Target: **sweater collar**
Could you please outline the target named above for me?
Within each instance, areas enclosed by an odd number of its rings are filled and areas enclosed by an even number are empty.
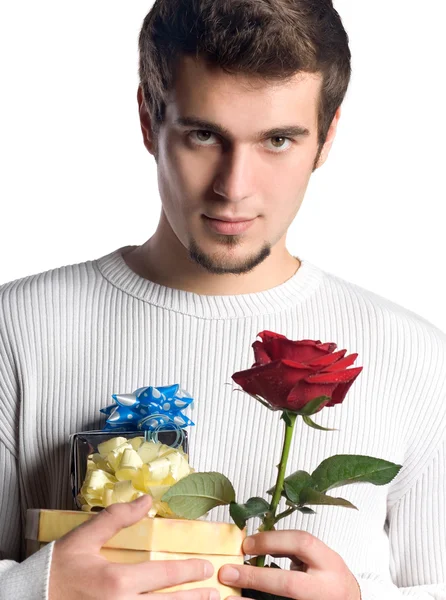
[[[123,254],[137,246],[124,246],[94,261],[105,279],[124,292],[143,301],[161,308],[192,316],[210,319],[226,319],[273,314],[289,309],[305,301],[320,285],[324,276],[324,272],[306,259],[299,259],[302,265],[291,278],[276,287],[257,293],[218,296],[204,295],[163,286],[141,277],[130,269],[123,258]]]

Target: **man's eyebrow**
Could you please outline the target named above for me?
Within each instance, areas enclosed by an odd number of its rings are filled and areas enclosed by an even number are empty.
[[[174,122],[175,125],[185,127],[193,127],[197,129],[210,132],[232,140],[232,134],[225,128],[217,124],[192,116],[190,117],[178,117]],[[264,139],[276,137],[306,137],[310,135],[310,131],[306,128],[298,125],[292,125],[288,126],[283,126],[261,131],[257,133],[258,139]]]

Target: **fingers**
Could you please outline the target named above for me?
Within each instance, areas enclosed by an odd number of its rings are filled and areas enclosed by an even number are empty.
[[[304,573],[287,571],[287,570],[247,566],[225,565],[219,570],[219,579],[224,584],[246,589],[252,589],[269,593],[278,596],[283,596],[287,598],[293,598],[301,600],[312,600],[319,597],[317,583],[316,579],[312,576]]]
[[[295,556],[290,555],[278,554],[271,554],[272,558],[278,558],[289,559],[291,562],[290,566],[290,570],[305,572],[307,571],[307,565],[302,561]],[[257,557],[253,557],[246,562],[253,566],[256,566],[256,561]]]
[[[192,590],[178,592],[168,593],[156,593],[147,595],[147,600],[220,600],[220,596],[219,592],[215,589],[211,588],[197,588]]]
[[[202,581],[211,578],[215,570],[212,563],[206,560],[198,559],[188,559],[186,560],[156,560],[134,564],[111,564],[107,567],[109,576],[116,579],[116,583],[124,590],[135,593],[154,592],[164,588],[191,582]]]
[[[274,558],[285,558],[290,560],[291,562],[290,566],[290,570],[305,572],[307,571],[307,566],[305,563],[295,556],[290,555],[276,554],[274,554],[270,555]],[[255,563],[253,563],[253,566],[255,566]]]
[[[122,529],[131,525],[139,521],[146,516],[152,504],[152,499],[149,495],[145,495],[129,503],[114,504],[104,509],[93,518],[87,522],[78,527],[67,535],[75,547],[81,548],[84,553],[87,550],[95,551],[99,552],[100,548],[111,538]]]
[[[307,566],[306,564],[295,557],[294,560],[292,557],[292,561],[290,566],[290,570],[292,571],[307,572]]]
[[[264,555],[289,556],[291,560],[297,564],[303,561],[309,568],[320,569],[325,569],[339,561],[339,555],[320,540],[314,536],[307,532],[299,530],[295,531],[289,530],[281,531],[270,531],[258,533],[246,538],[243,545],[243,549],[247,554]]]

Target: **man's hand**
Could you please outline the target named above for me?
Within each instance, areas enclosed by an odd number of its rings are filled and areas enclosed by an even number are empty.
[[[317,538],[304,531],[291,531],[272,531],[262,532],[246,538],[243,547],[245,553],[251,555],[269,555],[277,557],[289,557],[292,561],[291,570],[264,568],[250,566],[224,565],[219,572],[219,578],[222,583],[241,588],[257,590],[297,600],[361,600],[360,586],[340,556]]]
[[[188,582],[204,580],[212,576],[214,569],[209,561],[196,559],[164,561],[148,561],[137,564],[123,564],[111,563],[100,555],[100,548],[121,529],[139,521],[146,515],[151,505],[151,497],[146,495],[130,503],[115,504],[105,509],[93,518],[58,540],[54,545],[49,584],[49,600],[138,600],[141,594]],[[146,595],[147,600],[214,600],[220,598],[217,591],[210,588],[202,588],[172,593],[150,593]]]

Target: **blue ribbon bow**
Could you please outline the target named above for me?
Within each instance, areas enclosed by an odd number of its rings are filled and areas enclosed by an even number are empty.
[[[113,394],[112,397],[116,403],[99,410],[108,416],[103,431],[141,431],[156,432],[162,429],[178,429],[194,425],[192,421],[180,412],[193,403],[193,399],[186,390],[180,389],[179,383],[170,386],[156,387],[151,386],[140,388],[130,394]]]

